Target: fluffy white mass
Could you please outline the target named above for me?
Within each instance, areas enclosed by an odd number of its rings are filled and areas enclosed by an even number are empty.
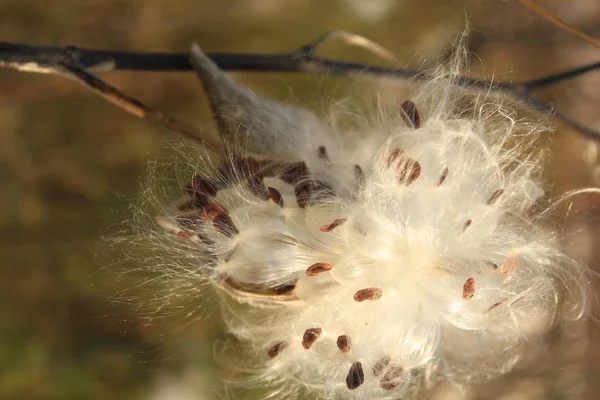
[[[176,246],[172,259],[162,259],[155,268],[175,285],[198,286],[208,282],[217,293],[225,324],[254,362],[236,366],[248,375],[247,384],[270,388],[275,398],[306,395],[330,398],[408,398],[439,379],[468,383],[500,376],[543,343],[545,334],[560,321],[582,317],[585,307],[585,281],[582,267],[561,252],[556,236],[542,224],[538,202],[543,196],[540,159],[531,147],[534,137],[550,128],[547,122],[537,120],[514,101],[456,85],[458,61],[419,86],[411,97],[393,109],[378,109],[379,118],[359,117],[372,122],[341,130],[324,125],[312,113],[258,97],[229,78],[195,47],[191,59],[210,98],[226,148],[219,166],[202,159],[182,199],[157,221],[174,237],[164,240],[153,236],[155,246]]]

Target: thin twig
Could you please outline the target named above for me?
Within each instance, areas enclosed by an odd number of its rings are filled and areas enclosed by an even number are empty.
[[[86,70],[92,69],[101,71],[114,70],[151,71],[193,71],[186,53],[141,53],[85,49],[73,47],[61,47],[39,46],[0,42],[0,67],[6,67],[28,72],[35,72],[71,75],[99,92],[105,98],[117,105],[136,115],[149,119],[195,140],[200,140],[197,131],[185,124],[167,117],[158,111],[122,93]],[[266,72],[296,72],[348,76],[397,78],[417,80],[424,80],[429,77],[425,72],[407,69],[395,69],[327,59],[315,55],[311,51],[322,42],[323,37],[296,53],[263,54],[213,53],[207,55],[223,70]],[[539,111],[551,113],[579,131],[596,139],[600,139],[600,132],[571,119],[550,106],[531,97],[531,92],[593,70],[600,70],[600,61],[564,72],[520,83],[504,82],[493,82],[462,77],[457,79],[457,84],[475,88],[501,91],[521,99]],[[87,81],[70,70],[65,68],[65,60],[71,60],[69,65],[82,69],[88,77]]]
[[[586,34],[580,30],[574,27],[537,4],[530,0],[517,0],[523,5],[550,22],[554,24],[560,28],[578,37],[599,48],[600,48],[600,41]]]
[[[34,52],[28,52],[22,56],[17,55],[6,60],[0,61],[0,66],[15,68],[22,71],[46,73],[62,75],[79,81],[113,104],[138,117],[162,126],[187,138],[214,147],[219,144],[207,138],[202,138],[200,132],[195,128],[185,123],[165,115],[161,112],[122,92],[118,89],[93,74],[80,63],[76,49],[72,47],[65,47],[62,52],[55,52],[47,54],[36,60],[38,54]],[[89,67],[99,70],[107,70],[111,65],[110,60],[105,60]]]
[[[215,147],[217,143],[208,143],[207,138],[203,138],[197,129],[185,123],[165,115],[160,111],[147,105],[132,97],[120,91],[116,88],[89,72],[85,69],[75,65],[65,65],[65,69],[70,73],[72,77],[89,87],[101,96],[113,104],[138,117],[149,121],[154,124],[161,125],[189,139],[203,143]]]

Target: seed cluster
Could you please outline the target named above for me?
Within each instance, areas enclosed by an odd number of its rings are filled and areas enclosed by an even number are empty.
[[[530,220],[535,203],[542,195],[535,162],[520,159],[508,143],[536,132],[499,106],[445,79],[433,80],[396,108],[392,123],[365,136],[326,128],[310,113],[258,97],[235,84],[207,58],[197,54],[194,63],[210,96],[224,138],[234,145],[226,152],[224,165],[208,173],[195,173],[167,223],[163,222],[191,252],[199,253],[223,304],[223,319],[229,331],[248,344],[264,367],[254,381],[276,386],[280,396],[293,394],[280,388],[302,387],[329,398],[401,398],[439,379],[466,382],[491,378],[510,370],[531,347],[539,344],[558,316],[564,292],[583,292],[579,267],[558,250],[556,241]],[[239,371],[256,370],[256,364]]]
[[[328,200],[336,195],[331,186],[313,176],[304,162],[285,164],[258,161],[251,157],[235,159],[233,163],[226,164],[216,175],[219,179],[204,178],[195,173],[190,184],[184,188],[184,192],[190,199],[178,208],[182,214],[176,218],[181,229],[177,234],[183,238],[197,238],[209,244],[210,240],[203,232],[203,224],[211,223],[216,232],[230,240],[240,233],[228,210],[216,200],[218,191],[243,183],[257,199],[277,205],[280,209],[287,210],[288,204],[279,189],[265,184],[265,178],[276,177],[293,187],[297,207],[304,209]],[[386,167],[396,172],[397,184],[407,187],[417,183],[422,174],[422,166],[418,160],[407,156],[403,147],[394,147],[386,158]],[[392,363],[391,356],[386,356],[373,363],[371,370],[374,377],[378,378],[380,388],[389,391],[396,389],[406,372],[402,365]],[[243,282],[225,273],[222,278],[227,285],[236,290],[256,294],[281,296],[292,295],[295,290],[296,282],[269,288],[259,282]],[[361,361],[356,361],[351,364],[345,380],[348,389],[356,389],[364,383],[365,377]],[[381,300],[385,294],[382,287],[363,287],[354,292],[353,301],[359,303]],[[414,102],[408,101],[402,104],[402,111],[405,122],[416,130],[421,126],[421,118]],[[322,327],[309,327],[302,334],[301,345],[304,350],[311,350],[316,342],[326,333]],[[306,267],[305,274],[307,278],[315,278],[336,269],[332,262],[315,262]],[[490,261],[492,268],[502,275],[512,274],[519,265],[518,253],[505,260],[500,268]],[[318,230],[325,234],[335,234],[339,228],[348,223],[349,217],[338,217],[321,226]],[[463,284],[461,298],[467,301],[476,297],[476,279],[470,276]],[[350,354],[352,340],[347,334],[337,335],[336,347],[343,355]],[[269,358],[276,358],[291,344],[287,341],[278,341],[269,348],[267,354]],[[503,188],[494,191],[484,203],[488,206],[493,206],[505,192]],[[437,187],[443,186],[451,172],[448,167],[443,167],[437,180]],[[355,177],[360,185],[366,178],[362,166],[354,165]],[[320,145],[317,150],[318,157],[330,165],[327,148]],[[457,231],[457,235],[464,233],[474,222],[468,218]],[[436,268],[429,274],[452,276],[452,271]],[[504,304],[505,298],[486,307],[488,313]],[[358,225],[351,226],[364,237],[369,236]]]

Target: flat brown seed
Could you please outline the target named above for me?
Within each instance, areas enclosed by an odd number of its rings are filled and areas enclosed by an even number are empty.
[[[486,204],[489,205],[493,205],[504,192],[504,189],[499,189],[495,191],[487,201]]]
[[[385,356],[375,363],[372,368],[373,375],[376,377],[380,376],[383,372],[388,366],[391,360],[390,356]]]
[[[421,122],[420,116],[416,106],[414,102],[410,101],[405,101],[401,106],[402,112],[403,110],[402,116],[406,123],[414,128],[420,128]]]
[[[193,199],[185,202],[176,206],[177,211],[183,212],[192,211],[198,208],[202,208],[204,206],[208,203],[208,198],[204,196],[200,199]]]
[[[304,208],[319,201],[335,196],[335,192],[331,186],[323,181],[312,178],[297,183],[294,187],[297,203],[300,208]]]
[[[354,165],[354,174],[357,181],[360,187],[361,186],[365,184],[366,178],[365,174],[362,168],[358,165]]]
[[[331,270],[333,267],[333,265],[328,263],[316,263],[311,265],[311,266],[307,268],[306,273],[307,276],[312,277],[327,271]]]
[[[359,226],[354,226],[355,230],[361,235],[366,237],[367,236],[367,232]]]
[[[449,171],[447,167],[445,167],[442,172],[440,178],[438,182],[438,187],[442,185],[444,182],[447,176]]]
[[[400,378],[402,377],[403,373],[403,367],[397,366],[391,366],[386,372],[380,381],[380,387],[386,390],[392,390],[396,389],[401,382]]]
[[[273,293],[277,294],[278,295],[285,295],[290,293],[295,289],[295,285],[284,285],[280,286],[273,288]]]
[[[354,294],[354,300],[357,302],[362,302],[368,300],[377,300],[381,298],[382,294],[382,289],[373,287],[369,288],[361,289]]]
[[[194,171],[192,177],[191,182],[191,186],[194,188],[198,186],[202,180],[202,176],[196,171]]]
[[[219,215],[224,214],[226,214],[226,212],[223,208],[218,205],[214,204],[206,204],[208,205],[204,206],[200,212],[200,218],[203,220],[208,221],[212,220]]]
[[[347,354],[350,350],[351,345],[350,340],[350,338],[346,335],[340,335],[337,339],[336,344],[338,348],[342,353]]]
[[[462,295],[463,299],[468,299],[472,298],[475,292],[475,282],[474,278],[468,278],[464,284],[463,286],[463,290]]]
[[[177,222],[179,226],[189,231],[197,232],[202,228],[202,223],[199,217],[195,215],[184,215],[175,217],[175,221]]]
[[[519,260],[518,254],[510,254],[506,259],[503,264],[498,271],[499,271],[499,273],[503,275],[507,275],[513,272],[518,268],[520,263]]]
[[[255,176],[260,176],[262,179],[262,175],[260,171],[261,167],[258,161],[251,157],[245,157],[234,161],[234,165],[245,178],[247,179],[251,178]]]
[[[503,304],[506,300],[507,299],[504,299],[494,304],[488,308],[487,312],[489,312],[495,309]]]
[[[186,186],[184,189],[184,193],[192,196],[195,194],[201,194],[209,196],[214,196],[217,192],[217,186],[211,181],[202,177],[199,173],[195,172],[194,173],[191,180],[191,184]]]
[[[461,233],[465,231],[472,223],[472,221],[473,220],[469,219],[464,223]]]
[[[328,160],[328,154],[326,149],[325,146],[320,146],[319,145],[318,150],[319,157],[325,160]]]
[[[283,166],[279,176],[284,182],[289,184],[294,185],[299,182],[308,178],[309,174],[309,170],[304,162],[297,162],[299,163],[288,164]]]
[[[393,163],[404,153],[404,150],[402,148],[398,147],[393,150],[392,151],[389,156],[387,160],[387,167],[390,168]]]
[[[180,230],[177,234],[177,236],[183,239],[184,239],[188,240],[192,238],[192,234],[189,232],[184,230]]]
[[[284,207],[284,202],[282,197],[279,191],[276,189],[272,187],[268,187],[269,197],[273,202],[282,208]]]
[[[492,269],[497,270],[498,270],[499,266],[495,263],[488,261],[486,262]]]
[[[330,232],[336,228],[337,227],[344,224],[347,220],[346,218],[338,218],[336,219],[330,223],[325,225],[320,228],[320,231],[325,232]]]
[[[349,370],[348,374],[346,378],[346,384],[349,390],[353,390],[361,386],[364,382],[364,374],[361,362],[354,362],[351,366]]]
[[[269,349],[267,355],[268,353],[269,358],[273,358],[277,356],[286,346],[287,348],[287,343],[285,342],[278,342]]]
[[[310,349],[315,342],[320,336],[322,333],[322,329],[320,328],[310,328],[305,331],[303,337],[302,341],[302,345],[304,349]]]
[[[266,201],[269,200],[269,193],[263,181],[263,177],[260,163],[252,157],[245,157],[247,158],[242,158],[234,162],[235,166],[234,167],[238,169],[239,173],[247,183],[248,186],[254,195]]]
[[[263,177],[254,177],[247,180],[248,186],[254,195],[262,200],[267,201],[270,199],[270,193],[267,188],[263,181]]]
[[[399,182],[407,186],[411,184],[418,179],[421,173],[421,167],[419,162],[412,158],[408,158],[403,160],[398,164],[397,171]]]
[[[218,232],[226,236],[231,238],[238,234],[239,232],[237,228],[230,217],[226,214],[218,214],[213,220],[213,225]]]
[[[191,200],[190,204],[192,209],[197,208],[201,208],[206,205],[210,201],[209,197],[216,195],[218,188],[214,183],[207,179],[202,178],[202,176],[196,172],[192,177],[191,184],[185,186],[183,190],[184,194],[190,196]]]

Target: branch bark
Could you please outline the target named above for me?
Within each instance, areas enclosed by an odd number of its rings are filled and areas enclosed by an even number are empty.
[[[198,130],[184,123],[171,118],[116,89],[89,71],[106,72],[118,70],[171,72],[180,71],[194,71],[187,53],[146,53],[87,49],[74,47],[38,46],[4,42],[0,42],[0,67],[6,67],[28,72],[60,74],[74,78],[90,87],[112,103],[139,117],[144,118],[161,125],[192,139],[207,142],[214,146],[219,145],[213,140],[203,139]],[[422,80],[428,78],[427,74],[417,70],[390,68],[333,60],[317,56],[314,52],[322,37],[314,43],[303,47],[299,51],[290,53],[267,54],[211,53],[207,54],[220,69],[231,71],[263,72],[292,72],[331,75]],[[501,91],[521,99],[539,111],[551,113],[564,122],[582,133],[596,139],[600,139],[600,132],[570,118],[551,106],[532,97],[530,93],[554,84],[600,69],[600,61],[569,70],[524,82],[493,82],[462,77],[456,83],[479,89]]]

